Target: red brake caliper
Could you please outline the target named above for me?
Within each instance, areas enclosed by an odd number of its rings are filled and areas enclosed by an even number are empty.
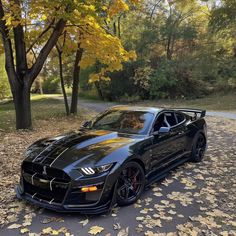
[[[132,178],[132,184],[135,191],[137,187],[137,186],[136,182],[137,184],[137,176],[135,174],[135,172],[133,173],[135,176]]]

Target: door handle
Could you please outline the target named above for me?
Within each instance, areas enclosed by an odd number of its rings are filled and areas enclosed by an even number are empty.
[[[184,134],[184,131],[180,131],[179,130],[178,135]]]

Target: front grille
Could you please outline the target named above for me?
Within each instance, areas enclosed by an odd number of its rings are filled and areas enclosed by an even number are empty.
[[[22,170],[27,173],[32,174],[36,173],[41,174],[44,172],[44,167],[45,166],[34,163],[28,162],[24,162],[22,166]],[[70,181],[70,177],[62,170],[53,168],[48,166],[46,166],[46,172],[48,177],[62,179],[60,180],[65,180]]]
[[[53,191],[47,188],[42,185],[40,187],[38,186],[33,185],[30,183],[24,180],[24,188],[25,192],[29,194],[34,198],[43,199],[41,200],[47,201],[51,203],[57,203],[61,204],[63,202],[67,189],[62,189],[59,187],[53,187]]]
[[[67,174],[60,170],[46,166],[46,174],[44,174],[44,167],[34,163],[24,162],[22,166],[22,173],[24,184],[24,191],[32,196],[32,198],[48,201],[50,203],[62,203],[64,199],[70,184],[70,178]]]

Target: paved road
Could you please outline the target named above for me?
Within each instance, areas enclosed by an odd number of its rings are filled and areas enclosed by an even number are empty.
[[[207,111],[207,115],[209,116],[213,116],[222,117],[230,119],[236,119],[236,113],[233,113],[221,111]]]
[[[111,106],[117,105],[116,103],[108,102],[95,102],[87,100],[80,100],[79,102],[79,106],[86,108],[88,108],[97,112],[101,112],[110,107]],[[222,117],[232,119],[236,119],[236,113],[233,113],[221,111],[207,111],[207,116],[211,116]]]
[[[177,229],[186,235],[196,235],[194,231],[200,230],[200,235],[218,235],[224,231],[236,230],[230,223],[236,220],[231,218],[235,212],[234,208],[235,200],[233,187],[233,180],[235,176],[235,159],[232,157],[236,154],[235,131],[236,124],[235,121],[223,121],[213,118],[209,118],[209,148],[205,158],[204,162],[197,164],[187,164],[170,173],[166,180],[160,181],[144,192],[139,203],[131,206],[115,209],[113,213],[96,216],[88,216],[77,214],[67,214],[57,213],[46,210],[33,210],[36,214],[32,220],[32,224],[28,227],[32,233],[40,233],[44,228],[51,227],[55,230],[65,226],[71,234],[78,236],[86,236],[92,226],[102,226],[104,229],[100,235],[105,236],[133,236],[146,235],[151,236],[158,232],[176,232]],[[83,100],[80,105],[98,112],[102,111],[110,106],[114,105],[114,103],[95,103]],[[10,230],[5,227],[0,230],[0,236],[18,235],[22,235],[18,229]],[[209,112],[208,116],[223,116],[236,119],[236,114],[220,112]],[[222,221],[218,218],[206,218],[214,211],[214,215],[222,215],[225,217]],[[85,219],[89,219],[88,224],[83,227],[80,222]],[[120,230],[128,228],[129,234],[121,233]],[[18,224],[24,222],[24,217],[23,214]],[[199,221],[193,217],[203,216]],[[220,227],[213,226],[215,221]],[[26,208],[32,208],[29,204]],[[32,234],[32,236],[36,236],[38,234]],[[228,226],[225,222],[229,222]]]

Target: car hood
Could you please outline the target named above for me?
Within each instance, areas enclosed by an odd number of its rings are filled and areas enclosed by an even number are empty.
[[[40,140],[29,147],[26,153],[26,161],[30,161],[32,162],[50,166],[51,167],[63,169],[69,166],[75,168],[83,166],[96,166],[113,162],[117,162],[118,154],[122,155],[122,150],[126,152],[132,152],[129,148],[143,137],[138,135],[121,134],[117,132],[108,131],[100,130],[84,131],[74,132],[64,135],[53,138],[49,138]]]

